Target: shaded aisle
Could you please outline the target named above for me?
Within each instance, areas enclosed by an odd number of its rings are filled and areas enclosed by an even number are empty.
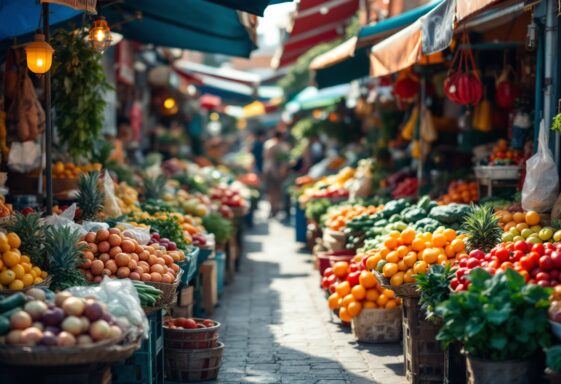
[[[221,338],[225,345],[224,361],[218,383],[290,383],[295,384],[330,383],[370,383],[401,384],[406,382],[402,372],[403,359],[401,345],[386,345],[370,346],[356,343],[349,329],[344,329],[331,319],[325,300],[318,286],[319,280],[317,271],[313,270],[310,255],[300,251],[300,245],[294,241],[294,230],[275,221],[267,221],[265,213],[262,209],[257,214],[255,229],[247,232],[245,238],[245,257],[234,282],[226,287],[214,317],[223,324]]]

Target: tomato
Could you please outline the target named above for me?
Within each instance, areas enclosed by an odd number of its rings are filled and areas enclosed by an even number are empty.
[[[477,258],[471,257],[470,258],[467,262],[467,268],[472,269],[477,267],[480,266],[480,262]]]
[[[348,275],[346,280],[348,281],[351,287],[352,287],[359,284],[359,278],[361,271],[357,271],[359,270],[352,272]]]
[[[459,279],[457,278],[453,278],[450,283],[450,287],[454,290],[457,288],[460,283]]]
[[[536,252],[531,252],[527,254],[529,258],[533,268],[538,266],[539,262],[540,255]]]
[[[205,319],[203,322],[203,324],[207,327],[213,327],[215,324],[213,320],[209,319]]]
[[[551,255],[551,257],[553,264],[555,268],[561,269],[561,252],[557,251],[553,251]]]
[[[530,259],[528,256],[524,256],[519,260],[520,265],[524,270],[529,271],[532,269],[532,264]]]
[[[463,260],[460,260],[459,265],[462,269],[463,268],[467,267],[467,261],[466,259],[461,259]]]
[[[541,281],[549,281],[550,279],[549,273],[545,272],[539,272],[536,276],[536,280]]]
[[[329,292],[331,293],[335,293],[336,291],[336,287],[338,283],[335,283],[329,286]]]
[[[516,261],[522,260],[520,259],[526,255],[523,252],[516,250],[512,252],[511,256],[511,260]]]
[[[541,280],[537,282],[537,284],[543,287],[549,287],[550,285],[549,281]]]
[[[539,267],[543,270],[547,271],[553,268],[553,262],[550,256],[542,256],[539,260]]]
[[[558,270],[552,269],[554,270],[549,271],[550,277],[552,279],[558,279],[560,276],[560,274]]]
[[[323,273],[324,278],[325,277],[328,277],[332,275],[333,275],[333,268],[326,268]]]
[[[509,268],[511,269],[515,268],[514,267],[513,263],[507,261],[507,262],[502,263],[501,267],[500,267],[501,269],[507,271],[505,270]]]
[[[457,278],[461,279],[462,277],[466,275],[469,271],[467,268],[459,268],[456,273]]]
[[[321,287],[324,289],[328,289],[330,285],[330,283],[329,283],[327,278],[325,277],[323,277],[321,283]]]
[[[482,259],[485,257],[485,253],[480,250],[474,250],[469,253],[470,258],[473,258],[481,260]]]
[[[496,250],[495,255],[501,263],[506,261],[509,260],[509,251],[506,249],[502,247],[500,247]]]
[[[360,269],[358,264],[354,263],[352,263],[351,265],[350,263],[349,269],[349,273],[358,271]]]
[[[538,253],[540,255],[544,255],[545,251],[545,248],[543,244],[538,243],[533,245],[531,250],[534,252]]]
[[[530,249],[528,245],[525,241],[516,241],[514,245],[514,249],[520,251],[524,253],[527,253]]]

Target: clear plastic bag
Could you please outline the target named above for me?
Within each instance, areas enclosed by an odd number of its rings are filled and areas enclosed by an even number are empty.
[[[82,228],[87,232],[96,232],[100,230],[101,229],[109,229],[109,225],[108,224],[103,222],[83,221],[82,224]]]
[[[119,227],[124,227],[123,233],[124,235],[134,239],[141,245],[147,245],[151,238],[150,231],[150,227],[137,227],[128,223],[120,222],[116,225]]]
[[[80,225],[74,222],[74,218],[76,213],[77,206],[75,202],[73,204],[60,214],[61,215],[54,214],[45,218],[44,220],[45,224],[55,226],[67,226],[75,230],[78,230],[82,235],[88,232]]]
[[[133,341],[140,335],[147,339],[149,332],[149,322],[141,306],[139,298],[136,289],[130,280],[126,279],[112,279],[106,276],[98,286],[73,287],[68,289],[74,296],[81,297],[93,296],[107,305],[110,312],[122,325],[125,325],[125,330],[130,329],[130,336]]]
[[[526,161],[526,176],[522,191],[522,206],[524,210],[533,210],[540,213],[547,212],[551,210],[558,196],[559,178],[556,164],[548,144],[548,138],[549,132],[545,127],[543,119],[540,125],[538,148],[536,153]]]
[[[122,215],[122,211],[119,204],[115,194],[115,190],[114,183],[109,173],[105,171],[103,184],[104,186],[104,213],[109,217],[118,217]]]

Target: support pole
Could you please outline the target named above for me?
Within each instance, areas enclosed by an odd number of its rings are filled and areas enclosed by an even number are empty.
[[[46,184],[46,215],[52,215],[53,201],[52,172],[52,139],[53,135],[52,128],[51,101],[51,69],[45,74],[44,97],[44,108],[46,116],[45,140],[46,146],[45,150],[46,154],[45,174]],[[43,16],[43,30],[47,43],[50,39],[49,18],[49,4],[45,2],[42,6]]]
[[[424,177],[424,160],[423,156],[425,155],[424,151],[423,138],[421,132],[421,126],[423,122],[424,116],[426,112],[426,73],[423,72],[420,83],[421,85],[419,107],[419,125],[418,129],[419,155],[418,165],[417,169],[418,189],[417,194],[419,198],[421,195],[422,185]]]

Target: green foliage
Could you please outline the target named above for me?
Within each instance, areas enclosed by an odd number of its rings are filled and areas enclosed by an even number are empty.
[[[468,251],[478,249],[484,252],[490,252],[492,248],[500,242],[503,231],[499,224],[499,219],[494,213],[493,207],[487,206],[476,206],[472,204],[469,213],[465,218],[462,225],[462,229],[466,232],[468,236],[466,240],[466,247]]]
[[[150,214],[154,214],[162,212],[173,212],[173,206],[165,201],[156,199],[149,199],[140,204],[142,211]]]
[[[165,176],[160,174],[160,175],[154,177],[146,175],[143,177],[144,189],[144,198],[147,200],[154,199],[152,200],[157,200],[162,198],[167,180]]]
[[[455,274],[451,269],[449,263],[445,266],[435,264],[425,273],[416,274],[415,277],[418,287],[421,292],[421,296],[419,302],[421,304],[421,308],[425,311],[427,319],[431,320],[436,318],[435,312],[435,308],[450,297],[450,290],[449,285]]]
[[[72,229],[68,226],[50,226],[45,233],[45,249],[49,265],[49,271],[52,277],[52,281],[50,287],[53,290],[63,290],[75,286],[87,285],[85,275],[77,268],[82,262],[82,255],[88,246],[83,243],[79,243],[80,235],[78,229]]]
[[[327,210],[333,205],[330,199],[322,198],[324,199],[317,199],[309,201],[306,205],[305,216],[310,220],[317,223],[320,222],[321,217],[326,214]]]
[[[551,130],[553,130],[561,133],[561,113],[557,115],[553,118],[553,119],[551,127]]]
[[[48,226],[41,222],[41,213],[33,213],[26,215],[17,212],[11,219],[6,228],[10,232],[14,232],[21,238],[21,245],[19,249],[22,254],[29,256],[33,265],[37,265],[43,269],[47,268],[47,262],[44,250],[45,236],[45,232]]]
[[[561,373],[561,345],[557,345],[546,350],[546,366],[553,371],[557,373]]]
[[[56,125],[59,138],[61,143],[66,146],[67,151],[73,159],[77,160],[82,157],[88,159],[92,153],[92,147],[101,134],[104,116],[104,109],[106,105],[105,92],[112,88],[106,80],[104,70],[100,60],[100,55],[87,43],[85,31],[81,30],[76,31],[61,29],[57,29],[53,35],[52,44],[56,52],[53,62],[52,90],[53,98],[53,105],[56,111]]]
[[[132,220],[142,224],[149,225],[152,231],[158,233],[163,238],[167,238],[176,243],[177,247],[180,249],[184,249],[186,245],[184,238],[183,229],[180,224],[176,219],[172,217],[164,218],[137,218],[133,217]]]
[[[550,345],[550,328],[547,315],[549,290],[538,285],[526,285],[523,277],[512,269],[492,276],[483,269],[476,268],[469,275],[471,283],[467,291],[454,294],[446,301],[436,308],[436,315],[442,318],[444,323],[436,338],[446,347],[455,342],[461,342],[469,356],[490,361],[501,361],[523,359],[532,355],[542,348]]]
[[[103,208],[104,198],[104,192],[100,189],[98,184],[100,175],[97,171],[93,171],[86,174],[81,174],[79,181],[79,191],[76,199],[81,212],[80,215],[81,219],[87,221],[93,221],[97,220],[99,214]]]
[[[215,235],[215,239],[217,244],[222,244],[229,240],[233,234],[233,228],[231,222],[227,219],[223,218],[219,213],[215,212],[211,212],[203,218],[203,225],[208,232]]]

